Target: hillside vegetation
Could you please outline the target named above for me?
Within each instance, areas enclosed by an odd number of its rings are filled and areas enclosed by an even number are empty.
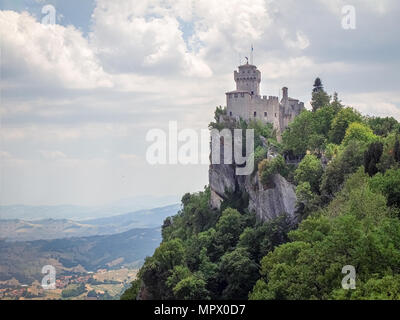
[[[312,93],[312,111],[305,110],[294,120],[283,134],[282,143],[277,143],[269,126],[257,125],[256,136],[260,135],[269,140],[280,155],[273,160],[266,159],[267,149],[256,143],[255,158],[258,164],[258,173],[264,185],[268,185],[271,174],[279,173],[296,185],[298,225],[293,225],[283,212],[278,218],[264,223],[258,221],[254,213],[247,211],[246,194],[229,194],[219,210],[212,210],[209,205],[210,191],[208,187],[196,194],[185,194],[182,198],[182,209],[177,215],[166,219],[162,229],[163,240],[152,256],[147,258],[139,273],[139,277],[121,298],[128,299],[252,299],[400,299],[400,125],[394,118],[365,117],[352,108],[343,106],[336,93],[331,97],[325,92],[320,81],[316,81]],[[344,276],[341,269],[346,265],[354,266],[356,271],[356,290],[342,290],[341,282]],[[296,167],[288,165],[286,160],[302,159]],[[216,114],[222,114],[224,109],[218,108]],[[221,125],[213,122],[211,126],[216,127]]]

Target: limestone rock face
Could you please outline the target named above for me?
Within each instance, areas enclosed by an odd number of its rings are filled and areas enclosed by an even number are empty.
[[[249,210],[255,212],[260,220],[267,221],[276,217],[284,213],[288,213],[294,223],[296,221],[295,208],[296,200],[295,187],[279,174],[274,175],[272,179],[273,183],[271,188],[265,189],[259,180],[258,173],[247,176],[237,176],[235,173],[235,165],[217,164],[211,164],[209,170],[209,180],[211,192],[211,199],[210,203],[213,208],[219,208],[224,198],[225,191],[229,190],[233,192],[238,191],[247,192],[249,196]]]
[[[257,187],[252,189],[252,185],[245,185],[245,189],[249,195],[249,210],[256,212],[258,217],[263,221],[267,221],[276,217],[284,213],[288,213],[294,222],[295,219],[295,208],[296,200],[295,187],[286,180],[285,178],[278,174],[273,176],[273,180],[274,188],[265,189],[265,191],[256,174],[255,182]]]
[[[226,190],[236,191],[235,167],[232,165],[214,164],[216,165],[210,165],[209,174],[209,181],[211,192],[211,206],[214,208],[219,208]]]

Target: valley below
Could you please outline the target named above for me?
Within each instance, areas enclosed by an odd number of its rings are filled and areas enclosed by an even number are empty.
[[[117,299],[135,278],[138,270],[146,257],[152,255],[155,249],[161,243],[161,225],[165,218],[175,214],[179,209],[179,205],[171,205],[165,207],[139,211],[114,216],[82,221],[77,221],[65,219],[49,219],[30,221],[18,219],[0,220],[0,299]],[[42,280],[46,275],[41,272],[44,266],[51,266],[55,268],[56,274],[56,288],[44,290],[42,286]]]

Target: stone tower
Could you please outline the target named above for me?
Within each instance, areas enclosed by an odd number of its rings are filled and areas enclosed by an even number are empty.
[[[240,91],[244,91],[248,92],[253,95],[259,95],[260,93],[261,72],[257,68],[256,66],[248,64],[238,66],[239,72],[234,70],[234,79],[236,83],[236,90]]]
[[[260,91],[261,73],[256,66],[247,63],[238,67],[238,71],[234,70],[234,79],[236,83],[236,90],[232,91],[226,93],[227,104],[227,116],[234,119],[255,120],[272,123],[277,132],[278,139],[282,133],[293,119],[304,109],[304,103],[289,97],[287,87],[282,87],[282,98],[280,102],[277,96],[261,96]]]

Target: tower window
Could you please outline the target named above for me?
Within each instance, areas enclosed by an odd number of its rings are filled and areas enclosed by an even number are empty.
[[[277,117],[277,114],[275,112],[275,117]]]
[[[238,96],[237,92],[236,94],[235,92],[234,97],[237,98]]]
[[[255,110],[254,112],[254,116],[255,118],[257,114]]]
[[[254,93],[252,90],[251,92],[252,96]]]
[[[230,116],[232,116],[232,112],[230,112]]]
[[[267,117],[267,112],[264,112],[264,117]]]

